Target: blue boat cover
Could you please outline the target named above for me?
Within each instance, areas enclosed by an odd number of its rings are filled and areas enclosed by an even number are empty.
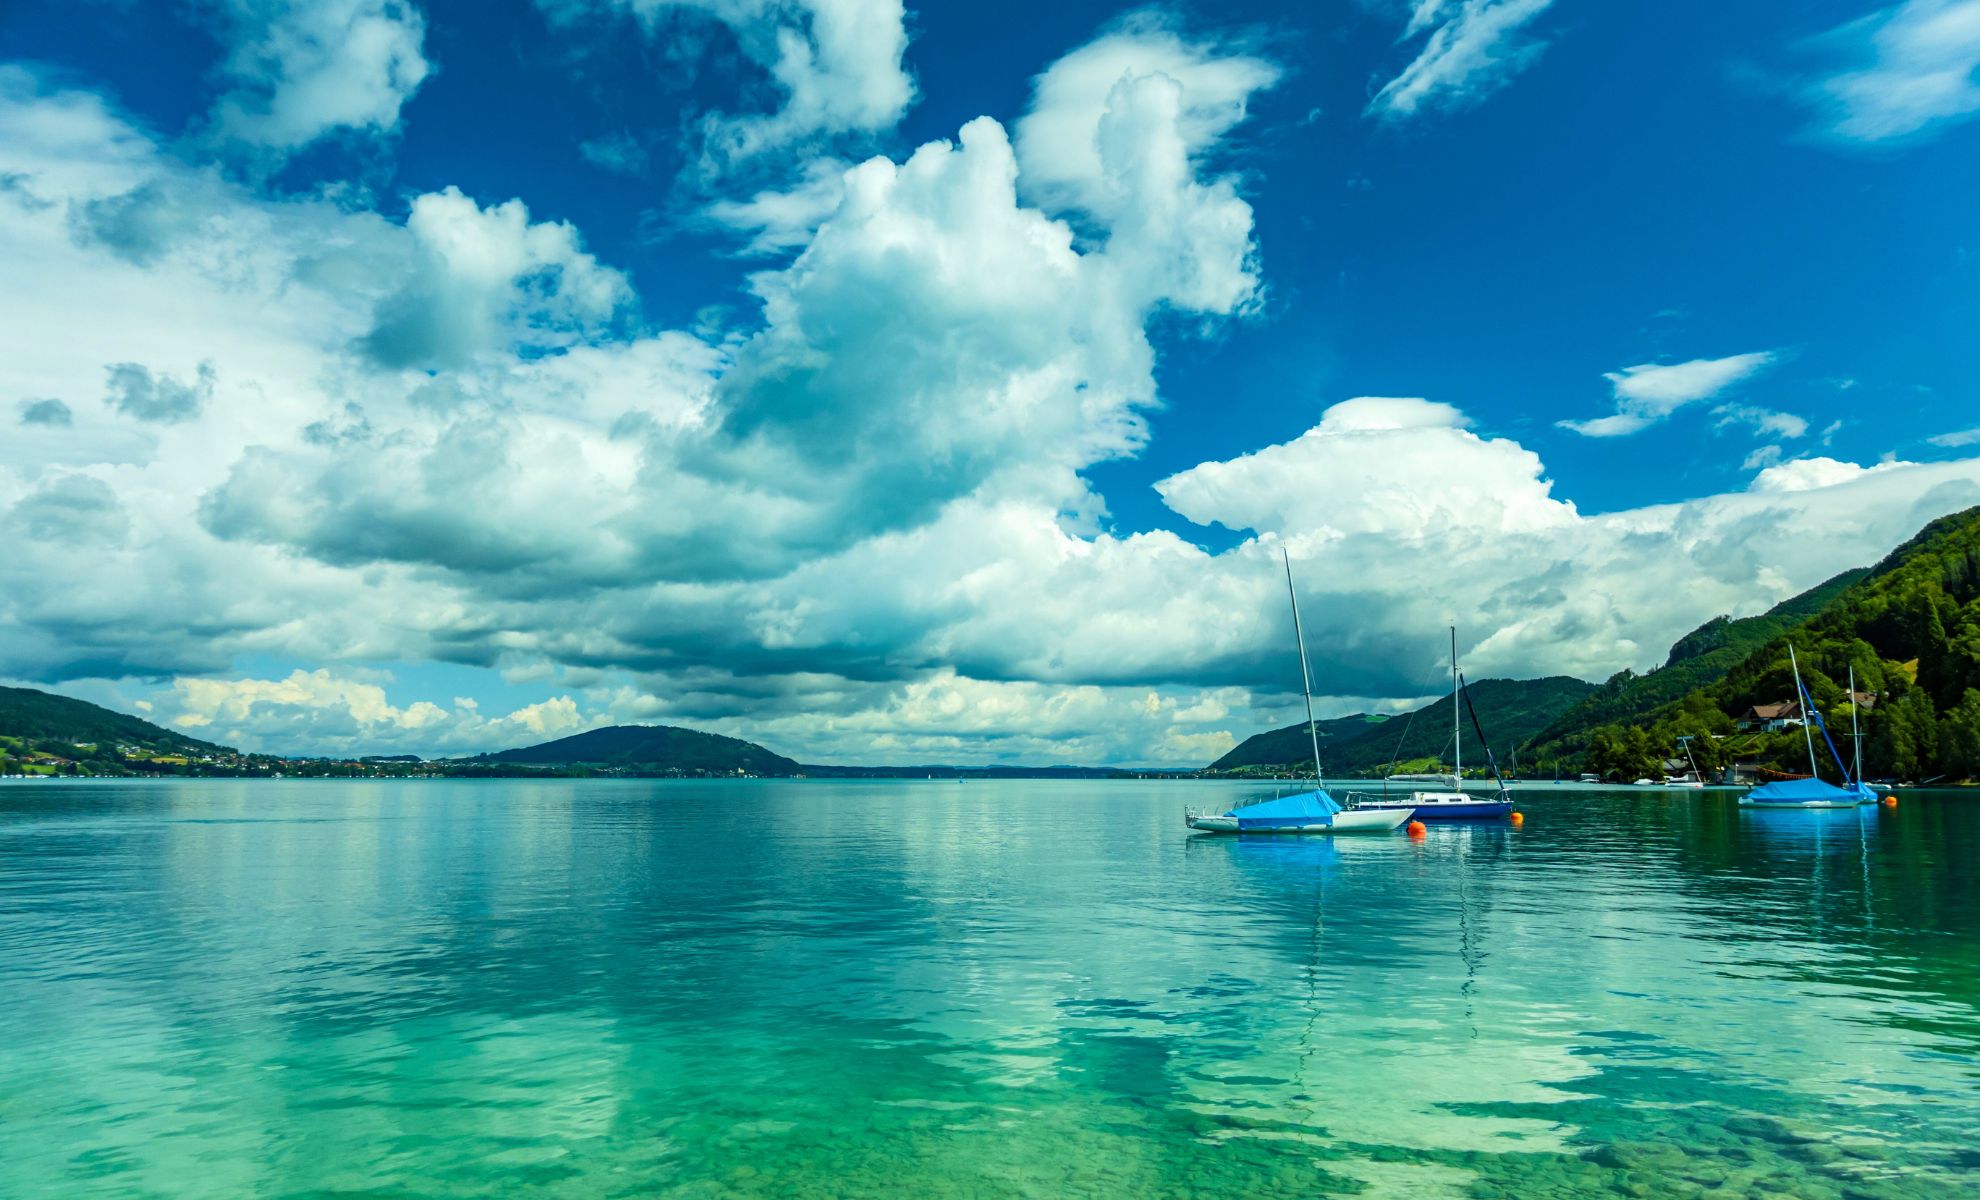
[[[1818,779],[1809,778],[1778,781],[1758,786],[1748,793],[1747,798],[1752,803],[1773,803],[1790,805],[1824,801],[1837,803],[1872,799],[1875,795],[1864,785],[1859,783],[1843,788]]]
[[[1234,810],[1230,815],[1238,819],[1239,829],[1266,829],[1329,823],[1332,816],[1343,809],[1324,789],[1285,796]]]

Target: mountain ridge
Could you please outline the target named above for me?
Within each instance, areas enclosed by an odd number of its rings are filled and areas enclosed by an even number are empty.
[[[1323,765],[1329,774],[1358,774],[1379,770],[1393,763],[1410,763],[1449,754],[1452,698],[1447,695],[1410,712],[1371,720],[1368,713],[1317,723],[1329,732],[1320,748]],[[1524,742],[1535,730],[1595,689],[1596,685],[1570,676],[1553,676],[1529,680],[1489,679],[1470,682],[1469,692],[1491,745],[1505,763],[1506,752]],[[1230,771],[1253,767],[1297,768],[1303,763],[1310,767],[1312,750],[1305,721],[1251,736],[1206,769],[1213,771]],[[1465,737],[1476,739],[1466,717]],[[1477,749],[1475,763],[1484,764],[1483,750]]]
[[[757,744],[733,737],[666,725],[614,725],[591,730],[537,744],[456,760],[464,764],[531,766],[600,766],[699,774],[799,775],[800,765]]]

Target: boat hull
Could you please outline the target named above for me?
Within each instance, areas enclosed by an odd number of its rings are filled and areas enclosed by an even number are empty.
[[[1399,828],[1408,818],[1408,812],[1372,811],[1358,809],[1339,812],[1324,821],[1289,818],[1278,820],[1241,822],[1239,817],[1227,814],[1191,816],[1186,819],[1189,827],[1200,832],[1256,834],[1306,834],[1333,835],[1359,833],[1387,833]]]
[[[1871,788],[1860,783],[1852,783],[1845,787],[1837,787],[1812,778],[1764,785],[1741,795],[1738,800],[1738,806],[1757,810],[1846,809],[1876,804],[1879,798]]]
[[[1429,805],[1413,805],[1406,801],[1392,803],[1362,803],[1353,811],[1399,811],[1406,814],[1406,818],[1427,822],[1447,822],[1501,820],[1508,818],[1515,809],[1511,801],[1481,801],[1474,803],[1444,803]]]

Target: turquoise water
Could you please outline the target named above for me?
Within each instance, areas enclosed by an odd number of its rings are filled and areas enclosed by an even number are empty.
[[[1896,811],[1752,814],[1716,795],[1536,790],[1525,828],[1433,829],[1426,841],[1191,837],[1179,813],[1244,789],[1177,783],[182,782],[0,785],[0,1194],[11,1196],[1472,1196],[1952,1197],[1980,1188],[1980,796],[1907,794]]]

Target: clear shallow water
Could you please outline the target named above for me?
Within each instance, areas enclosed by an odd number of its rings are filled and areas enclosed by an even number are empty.
[[[1753,814],[1723,796],[1534,790],[1525,828],[1433,829],[1428,839],[1218,839],[1187,834],[1179,810],[1245,789],[1202,783],[189,782],[0,785],[0,1188],[6,1196],[867,1196],[1643,1196],[1952,1197],[1980,1186],[1980,796],[1907,794],[1896,812]]]

